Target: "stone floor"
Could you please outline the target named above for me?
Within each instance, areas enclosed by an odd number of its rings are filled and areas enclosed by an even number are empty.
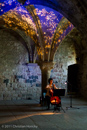
[[[7,129],[14,130],[12,129],[21,130],[19,129],[28,130],[64,130],[87,130],[87,101],[84,101],[80,99],[74,98],[72,102],[72,108],[68,108],[66,111],[66,108],[70,106],[70,98],[64,98],[64,96],[61,100],[62,102],[62,106],[65,111],[65,113],[61,108],[60,112],[58,111],[53,112],[53,107],[52,105],[50,110],[46,110],[46,107],[41,107],[39,103],[39,101],[35,100],[28,100],[10,101],[0,101],[0,130]]]

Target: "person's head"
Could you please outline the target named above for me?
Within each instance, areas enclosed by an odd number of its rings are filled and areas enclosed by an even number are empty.
[[[49,84],[52,84],[53,83],[53,79],[51,78],[49,78],[48,81]]]

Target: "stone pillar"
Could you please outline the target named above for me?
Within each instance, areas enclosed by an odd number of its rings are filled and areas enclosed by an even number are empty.
[[[42,93],[42,92],[45,88],[48,83],[48,79],[50,78],[50,73],[52,68],[53,70],[54,64],[53,62],[43,62],[39,64],[40,68],[41,68],[42,78],[42,88],[41,95]]]

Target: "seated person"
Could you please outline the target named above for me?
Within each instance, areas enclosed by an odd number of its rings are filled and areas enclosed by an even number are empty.
[[[53,85],[53,79],[51,78],[50,77],[48,81],[49,83],[46,87],[47,92],[46,93],[46,98],[48,109],[49,111],[50,105],[50,98],[52,95],[51,94],[53,93],[53,89],[58,89],[55,85],[54,83]]]

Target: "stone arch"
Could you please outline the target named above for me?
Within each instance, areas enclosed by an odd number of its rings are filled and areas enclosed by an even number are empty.
[[[10,33],[7,31],[0,29],[0,62],[0,95],[0,100],[12,100],[27,99],[31,97],[32,98],[36,98],[36,96],[39,100],[39,97],[41,89],[41,84],[40,80],[39,83],[36,81],[37,77],[37,68],[39,72],[40,70],[37,65],[35,66],[32,65],[34,64],[29,64],[34,67],[33,68],[35,71],[35,76],[33,72],[33,78],[32,75],[29,75],[29,70],[31,71],[29,66],[24,64],[28,62],[28,53],[26,49],[22,43],[13,35],[12,34],[11,36],[12,32]],[[31,79],[30,78],[32,77],[33,85],[31,88],[31,82],[30,84]],[[37,88],[36,84],[40,86]]]
[[[22,43],[28,53],[28,62],[32,62],[30,60],[30,51],[25,40],[24,39],[18,32],[8,28],[4,27],[0,27],[0,31],[1,30],[5,31],[13,36],[19,41],[21,42],[19,43]]]
[[[36,29],[34,24],[31,20],[30,23],[31,24],[25,23],[27,22],[23,20],[25,19],[22,19],[21,13],[19,13],[17,12],[17,8],[13,9],[15,10],[11,10],[0,16],[0,25],[5,26],[7,28],[9,28],[13,30],[20,30],[25,32],[25,34],[29,35],[36,44],[37,45],[38,45],[37,32],[35,29]],[[30,20],[30,17],[29,18]]]

